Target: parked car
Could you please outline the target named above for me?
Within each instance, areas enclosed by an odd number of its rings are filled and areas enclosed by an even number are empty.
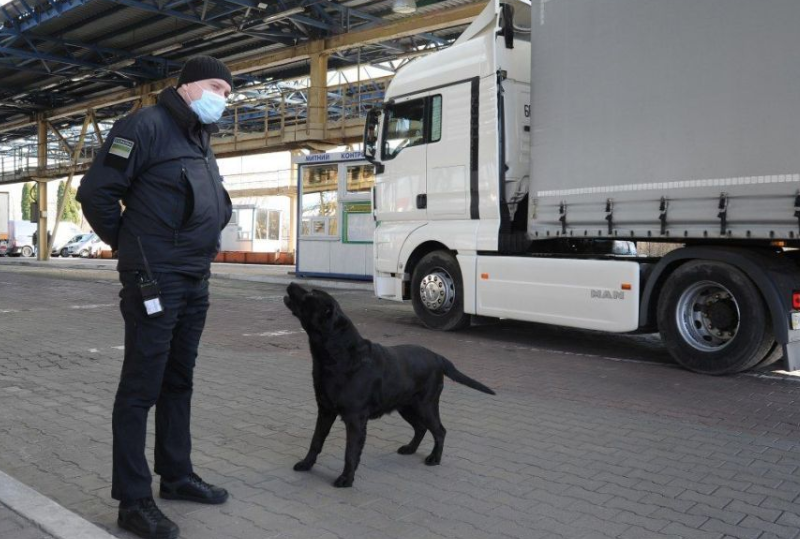
[[[52,239],[51,252],[51,256],[61,256],[65,257],[70,256],[65,246],[77,237],[85,234],[75,223],[61,221],[59,225],[57,235],[56,237]]]
[[[87,259],[91,253],[91,248],[92,242],[95,238],[95,234],[90,232],[90,233],[81,234],[71,239],[62,249],[62,257],[63,255],[63,251],[66,249],[68,256],[79,256]]]
[[[70,256],[77,257],[86,258],[99,256],[100,250],[110,250],[110,247],[101,240],[97,234],[93,233],[88,233],[75,238],[65,246]]]

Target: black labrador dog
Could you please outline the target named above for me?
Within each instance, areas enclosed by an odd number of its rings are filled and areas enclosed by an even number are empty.
[[[415,453],[427,430],[431,431],[435,443],[432,453],[424,460],[427,465],[440,464],[446,430],[441,423],[439,413],[439,400],[443,387],[443,376],[484,393],[495,394],[492,390],[462,373],[447,359],[421,346],[409,345],[385,347],[363,338],[332,296],[320,290],[309,291],[291,282],[283,302],[299,320],[308,335],[313,361],[313,381],[318,410],[316,426],[308,453],[305,458],[294,466],[295,471],[307,471],[311,469],[337,416],[341,416],[346,428],[346,449],[344,470],[334,483],[335,487],[351,487],[365,441],[367,421],[396,410],[414,429],[413,440],[398,449],[398,453],[406,455]]]

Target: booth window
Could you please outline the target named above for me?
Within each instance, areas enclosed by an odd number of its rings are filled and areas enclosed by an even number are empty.
[[[277,210],[258,209],[256,216],[256,231],[255,239],[260,240],[271,240],[276,241],[280,239],[280,234],[281,212]]]
[[[241,208],[236,210],[236,214],[238,229],[238,240],[249,241],[253,239],[254,223],[254,208]]]
[[[363,164],[359,165],[346,166],[347,186],[347,190],[348,194],[367,192],[373,187],[375,179],[375,169],[373,165]]]
[[[329,237],[338,235],[337,209],[338,201],[338,176],[339,168],[338,164],[309,167],[304,167],[302,175],[302,202],[301,235],[309,237]]]

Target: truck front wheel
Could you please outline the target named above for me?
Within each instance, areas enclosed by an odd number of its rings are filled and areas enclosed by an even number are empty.
[[[737,373],[753,368],[765,358],[774,342],[774,337],[767,307],[757,288],[743,272],[728,264],[710,261],[692,261],[677,269],[667,280],[659,298],[658,313],[659,330],[670,354],[683,367],[696,372],[715,375]]]
[[[444,251],[435,251],[424,256],[417,265],[413,272],[411,284],[412,301],[415,312],[422,322],[429,328],[442,331],[450,331],[464,328],[470,325],[471,318],[469,314],[464,313],[463,302],[463,282],[460,268],[457,261],[451,254]]]

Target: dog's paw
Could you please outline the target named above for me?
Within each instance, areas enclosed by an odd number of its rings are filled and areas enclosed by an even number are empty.
[[[433,455],[429,455],[424,461],[426,465],[430,466],[439,465],[441,462],[441,456]]]
[[[344,475],[340,475],[335,481],[332,485],[338,488],[346,488],[351,487],[353,483],[353,479],[349,478]]]
[[[314,463],[304,460],[303,460],[296,463],[293,468],[296,471],[308,471],[313,467]]]
[[[410,455],[415,453],[417,449],[416,447],[409,445],[404,445],[397,450],[397,454],[398,453],[402,455]]]

